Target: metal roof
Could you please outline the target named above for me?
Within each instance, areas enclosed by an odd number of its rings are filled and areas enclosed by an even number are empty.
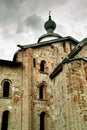
[[[12,67],[16,67],[21,65],[21,62],[17,62],[6,60],[4,60],[0,59],[0,66],[5,66]]]

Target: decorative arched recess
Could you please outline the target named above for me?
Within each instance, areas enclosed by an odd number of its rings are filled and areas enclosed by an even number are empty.
[[[6,98],[10,97],[12,92],[11,88],[11,84],[12,84],[11,80],[7,79],[4,79],[1,84],[2,88],[2,97]]]

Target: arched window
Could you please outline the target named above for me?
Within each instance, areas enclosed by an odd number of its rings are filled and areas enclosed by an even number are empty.
[[[40,71],[43,72],[45,71],[45,65],[46,63],[43,59],[40,64]]]
[[[42,112],[40,115],[40,130],[45,130],[45,112]]]
[[[7,110],[3,112],[2,119],[2,123],[1,130],[8,130],[8,120],[9,110],[8,112]]]
[[[5,81],[3,85],[3,97],[9,97],[9,93],[10,83],[7,81]]]
[[[44,85],[41,85],[39,89],[39,99],[43,99],[43,93]]]

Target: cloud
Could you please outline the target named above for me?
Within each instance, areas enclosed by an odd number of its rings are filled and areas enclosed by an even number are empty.
[[[80,1],[78,0],[74,2],[71,0],[70,1],[68,4],[68,8],[71,4],[72,5],[70,9],[69,8],[70,12],[69,10],[70,15],[70,19],[74,21],[74,22],[78,22],[82,23],[87,21],[87,17],[86,19],[87,13],[87,1],[85,0]]]
[[[19,11],[21,4],[23,0],[0,0],[0,27],[2,31],[0,32],[0,36],[1,35],[5,38],[13,38],[13,35],[15,35],[17,23],[19,18],[21,17],[19,17],[20,15],[20,11]]]
[[[24,19],[25,21],[25,23],[26,27],[30,27],[34,30],[37,30],[41,25],[41,21],[43,25],[43,21],[41,17],[44,17],[44,14],[48,14],[49,9],[50,10],[57,5],[57,7],[67,2],[69,0],[46,0],[48,1],[40,0],[31,0],[33,1],[29,0],[0,0],[0,27],[4,30],[3,32],[8,33],[7,28],[11,26],[9,25],[15,26],[13,27],[15,28],[11,28],[15,30],[15,34],[16,33],[16,29],[15,27],[17,26],[19,26],[19,29],[18,31],[21,32],[23,28],[20,27],[23,23]],[[39,17],[38,15],[39,13]],[[11,31],[10,29],[9,31]],[[36,21],[38,22],[35,22]]]
[[[38,32],[39,31],[43,28],[44,22],[43,18],[40,16],[36,16],[38,15],[34,14],[28,17],[23,21],[22,22],[18,22],[18,25],[16,33],[18,34],[19,33],[27,32],[28,34],[29,30],[31,33],[31,30],[34,34],[37,30],[37,34]]]
[[[61,6],[69,0],[47,0],[48,1],[40,0],[31,0],[33,1],[29,0],[0,0],[0,23],[4,24],[3,23],[3,21],[6,25],[6,23],[9,24],[9,22],[15,22],[19,19],[20,20],[24,19],[29,16],[32,16],[34,14],[39,14],[40,16],[42,15],[43,17],[44,12],[48,13],[48,11],[57,5],[58,8],[61,4]]]
[[[24,26],[22,22],[18,22],[17,27],[16,33],[18,34],[19,33],[23,33],[24,31]]]
[[[18,0],[0,0],[0,22],[8,23],[9,25],[8,20],[9,22],[12,21],[17,17],[18,17],[18,13],[16,12],[19,12],[19,9],[22,1],[20,0],[16,1]]]
[[[7,38],[11,38],[15,37],[16,39],[16,35],[17,35],[27,32],[25,33],[31,34],[31,32],[37,35],[39,32],[39,34],[43,34],[43,30],[44,22],[43,17],[45,20],[45,18],[48,14],[49,10],[51,10],[53,15],[52,16],[53,19],[57,19],[55,20],[62,25],[58,25],[58,32],[64,34],[62,33],[66,33],[66,30],[68,30],[70,25],[69,26],[70,22],[72,22],[75,28],[75,22],[77,27],[78,22],[79,22],[87,21],[87,18],[85,17],[87,14],[87,8],[86,10],[87,5],[87,1],[86,0],[80,1],[78,0],[74,2],[73,0],[46,0],[48,1],[40,0],[19,0],[0,0],[0,27],[2,30],[1,32],[3,37]],[[66,23],[64,22],[65,20],[66,22]],[[85,16],[84,15],[82,14],[85,14]],[[85,23],[86,26],[86,22]],[[67,27],[68,29],[66,29]]]
[[[46,33],[44,29],[44,23],[47,19],[48,21],[48,13],[50,9],[52,11],[51,16],[52,14],[52,20],[54,20],[56,22],[57,26],[55,33],[57,33],[61,35],[62,36],[66,35],[65,36],[69,35],[79,38],[77,39],[87,36],[87,16],[86,18],[87,12],[87,0],[44,0],[0,0],[0,46],[1,44],[0,50],[1,54],[3,51],[3,56],[8,57],[7,55],[8,51],[10,56],[11,52],[11,50],[13,54],[13,50],[9,48],[16,48],[13,46],[16,46],[18,44],[26,44],[36,42],[39,37],[45,33]],[[6,51],[5,49],[6,47]]]
[[[25,22],[25,26],[30,27],[34,30],[37,30],[41,28],[43,23],[43,20],[41,16],[37,16],[35,13],[34,15],[30,16],[27,18],[26,18]]]
[[[62,36],[66,34],[67,34],[67,30],[63,25],[59,24],[58,23],[57,28],[55,31],[56,31]]]

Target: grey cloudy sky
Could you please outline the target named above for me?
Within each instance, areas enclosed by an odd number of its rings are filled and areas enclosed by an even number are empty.
[[[43,0],[0,0],[0,59],[5,59],[12,60],[14,54],[18,48],[17,49],[17,44],[21,44],[24,45],[34,43],[36,43],[38,39],[38,37],[42,35],[45,31],[43,27],[45,21],[48,20],[48,13],[50,9],[51,11],[51,15],[53,20],[56,22],[57,26],[55,32],[63,36],[69,36],[69,35],[80,41],[84,38],[87,37],[87,0]]]

